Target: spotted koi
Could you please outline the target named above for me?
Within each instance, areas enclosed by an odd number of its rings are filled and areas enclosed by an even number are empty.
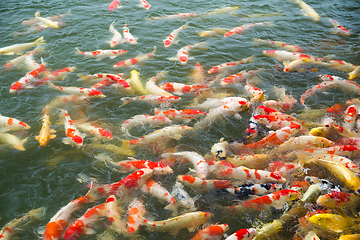
[[[179,49],[175,58],[170,58],[168,59],[172,61],[176,60],[179,61],[181,65],[186,65],[189,59],[193,59],[193,57],[189,57],[188,54],[191,49],[199,49],[197,48],[205,49],[206,47],[206,42],[202,42],[195,44],[191,45],[187,45]]]
[[[236,74],[233,74],[229,76],[222,79],[221,80],[220,85],[222,86],[239,84],[240,83],[244,83],[248,80],[256,75],[258,75],[257,74],[259,70],[254,70],[246,71],[244,70]]]
[[[224,34],[224,37],[229,37],[236,34],[240,34],[249,29],[260,26],[271,26],[274,24],[271,22],[261,22],[257,23],[250,23],[242,25],[243,26],[236,27],[232,29]]]
[[[149,125],[152,127],[156,127],[165,125],[169,125],[173,122],[172,121],[171,119],[165,116],[154,116],[146,114],[142,115],[137,115],[132,118],[125,121],[121,126],[121,130],[125,135],[129,136],[129,130],[134,127],[139,126]]]
[[[226,224],[214,224],[216,225],[211,225],[206,227],[198,232],[191,240],[210,240],[208,239],[215,240],[220,240],[225,232],[229,229],[229,226]]]
[[[160,84],[159,87],[160,88],[168,92],[173,93],[180,96],[185,94],[188,95],[199,95],[206,91],[209,91],[209,85],[205,84],[194,84],[192,85],[174,82],[168,82],[166,83]]]
[[[26,130],[31,128],[28,124],[15,118],[7,117],[0,114],[0,131],[11,131]]]
[[[331,33],[336,34],[338,34],[342,36],[350,36],[351,34],[349,30],[338,22],[330,18],[328,18],[328,19],[332,25],[333,25],[334,29],[332,29]]]
[[[154,55],[156,50],[156,46],[155,45],[153,52],[151,53],[140,55],[136,56],[138,57],[133,58],[123,61],[121,61],[113,65],[113,68],[133,67],[150,59],[153,58]]]
[[[185,29],[187,27],[188,23],[185,23],[185,24],[178,28],[172,31],[170,35],[164,40],[164,47],[167,48],[171,46],[173,44],[177,43],[176,38],[177,40],[178,34],[179,34],[181,30]]]
[[[226,240],[249,240],[253,239],[254,235],[255,237],[257,233],[255,228],[249,228],[247,229],[241,229],[237,231],[225,239]]]
[[[160,162],[155,162],[148,160],[140,160],[129,157],[129,160],[123,160],[119,162],[115,163],[111,163],[115,166],[122,172],[134,172],[141,169],[149,169],[153,170],[153,174],[157,175],[168,174],[173,173],[173,172],[172,168],[165,164],[159,163]]]
[[[166,117],[172,120],[187,120],[196,119],[202,117],[206,115],[206,114],[207,113],[197,109],[189,109],[175,110],[177,109],[163,110],[155,109],[155,115],[159,116]]]
[[[135,233],[138,229],[141,224],[142,226],[143,221],[144,221],[143,217],[146,212],[145,207],[143,203],[140,199],[135,198],[130,205],[128,211],[127,231],[129,233]]]
[[[109,43],[111,48],[112,48],[119,44],[123,43],[123,41],[121,33],[116,30],[114,26],[114,24],[116,20],[115,20],[110,24],[109,29],[109,33],[110,31],[113,35],[111,39],[108,43]]]
[[[115,50],[98,50],[90,52],[86,52],[80,51],[76,46],[76,54],[85,55],[83,56],[90,57],[94,57],[98,60],[100,60],[106,57],[109,57],[110,59],[114,59],[114,58],[123,54],[127,53],[127,50],[121,50],[123,49]]]
[[[49,86],[53,89],[70,94],[71,95],[84,96],[89,98],[92,97],[98,97],[102,98],[106,97],[105,95],[101,93],[102,92],[98,90],[93,88],[71,87],[63,87],[57,86],[50,82],[49,81]]]
[[[97,125],[95,125],[91,123],[76,123],[75,121],[75,125],[80,129],[92,135],[97,139],[105,140],[109,140],[113,139],[113,136],[110,130],[107,130]]]
[[[61,69],[53,72],[49,75],[43,78],[38,81],[36,81],[35,86],[43,84],[47,84],[48,81],[56,81],[65,79],[68,74],[72,72],[77,68],[75,67],[67,67],[62,69]]]
[[[171,104],[178,103],[181,99],[180,97],[176,96],[165,96],[147,95],[143,95],[145,96],[128,97],[124,97],[120,99],[123,103],[120,107],[126,104],[133,102],[146,102],[151,104],[158,105],[168,106]]]
[[[205,179],[197,177],[194,177],[190,175],[178,175],[178,180],[191,188],[195,190],[205,191],[215,189],[226,189],[231,187],[235,184],[232,181],[228,180],[215,180]]]

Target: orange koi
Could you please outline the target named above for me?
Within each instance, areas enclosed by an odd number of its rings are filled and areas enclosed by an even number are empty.
[[[198,232],[191,240],[220,240],[225,232],[229,229],[229,226],[226,224],[218,224],[214,225],[211,225],[206,227]]]
[[[173,44],[177,43],[176,39],[181,30],[185,29],[187,27],[188,23],[185,24],[178,28],[172,31],[170,35],[164,40],[164,47],[169,47]]]
[[[35,139],[39,141],[40,146],[46,146],[50,139],[52,139],[56,137],[56,135],[52,134],[56,132],[49,127],[51,126],[49,117],[47,113],[48,113],[48,107],[46,107],[45,110],[43,117],[43,123],[40,131],[38,136],[35,137]]]
[[[26,130],[31,128],[29,125],[24,122],[17,119],[4,116],[0,114],[0,131],[11,131]]]

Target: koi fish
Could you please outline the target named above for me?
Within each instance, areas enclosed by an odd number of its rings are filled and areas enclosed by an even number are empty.
[[[255,228],[249,228],[247,229],[241,229],[237,231],[225,239],[226,240],[249,240],[253,239],[254,235],[255,237],[257,233]]]
[[[198,232],[191,240],[204,240],[209,239],[216,240],[220,240],[225,232],[229,229],[229,226],[226,224],[217,224],[215,225],[211,225],[206,227]]]
[[[9,61],[5,64],[2,66],[7,70],[8,70],[14,67],[20,67],[25,64],[27,68],[26,61],[28,57],[28,56],[43,52],[46,49],[42,46],[38,46],[33,50],[28,52],[23,55],[17,57]],[[34,70],[33,66],[32,64],[30,71]]]
[[[67,111],[63,109],[60,109],[60,110],[64,117],[64,123],[66,138],[62,139],[65,144],[69,144],[78,146],[79,147],[83,146],[83,141],[84,135],[80,133],[74,124],[69,115]]]
[[[240,8],[238,7],[221,7],[223,8],[219,8],[209,12],[203,14],[202,16],[211,16],[219,14],[224,13],[232,12]]]
[[[234,85],[245,82],[256,75],[257,74],[259,70],[254,70],[246,71],[244,70],[236,74],[233,74],[229,76],[222,79],[221,78],[220,86]]]
[[[151,53],[140,55],[136,56],[138,57],[133,58],[123,61],[121,61],[112,66],[114,67],[112,68],[119,68],[126,67],[128,66],[133,67],[138,64],[142,63],[150,59],[154,56],[156,50],[156,46],[155,45],[153,52]]]
[[[194,84],[192,85],[174,82],[169,82],[161,84],[158,87],[168,92],[173,93],[180,96],[186,94],[197,95],[203,93],[201,92],[207,91],[209,90],[209,86],[206,84]]]
[[[208,169],[208,165],[204,157],[199,154],[195,152],[185,151],[181,152],[171,153],[166,153],[162,154],[162,157],[169,158],[170,156],[181,157],[179,158],[184,158],[188,161],[194,165],[196,173],[197,173],[197,177],[204,179],[206,179],[207,176],[209,171]]]
[[[115,20],[110,24],[109,29],[109,33],[110,31],[113,35],[109,43],[110,43],[110,47],[114,47],[119,44],[123,42],[122,36],[121,33],[120,33],[115,29],[114,24],[116,20]]]
[[[267,207],[273,207],[277,209],[281,209],[283,208],[285,203],[287,203],[291,201],[298,200],[302,198],[302,194],[297,191],[292,190],[288,189],[284,189],[276,192],[247,201],[241,203],[241,205],[247,208],[263,209]]]
[[[143,95],[145,96],[128,97],[124,97],[120,99],[123,103],[120,107],[126,104],[133,102],[144,102],[149,103],[155,105],[161,105],[168,106],[171,104],[178,103],[181,99],[180,97],[176,96],[165,96],[147,95]]]
[[[248,57],[238,61],[224,63],[213,67],[208,70],[208,74],[214,74],[216,73],[228,71],[228,70],[233,68],[238,65],[252,62],[254,58],[255,57],[252,56]]]
[[[148,18],[148,20],[152,20],[167,19],[184,19],[192,17],[195,17],[199,15],[193,12],[191,13],[180,13],[172,15],[166,15],[159,17],[154,17]]]
[[[4,240],[8,240],[13,239],[14,235],[22,228],[31,222],[35,220],[39,220],[43,218],[45,214],[46,209],[44,207],[40,208],[34,209],[25,214],[21,217],[16,218],[6,224],[0,231],[0,239]]]
[[[279,101],[271,100],[263,101],[262,104],[267,107],[276,109],[277,110],[283,112],[285,112],[292,109],[296,104],[297,102],[298,101],[291,96],[289,96],[286,100],[281,102]]]
[[[57,240],[62,238],[63,233],[65,230],[70,221],[70,216],[71,218],[72,213],[79,209],[83,204],[87,203],[91,203],[95,201],[96,199],[95,195],[93,195],[93,188],[90,188],[86,195],[85,195],[70,202],[65,206],[60,209],[50,220],[47,224],[45,230],[43,237],[43,240]]]
[[[271,22],[261,22],[257,23],[250,23],[242,25],[243,26],[236,27],[232,29],[224,34],[224,37],[229,37],[235,34],[240,34],[249,29],[259,26],[271,26],[274,24]]]
[[[329,230],[338,233],[342,232],[353,224],[353,222],[349,219],[351,218],[346,218],[336,214],[325,213],[323,214],[318,214],[311,216],[308,220],[314,225],[323,229]]]
[[[80,51],[76,46],[76,54],[85,55],[83,56],[90,57],[94,57],[98,60],[100,60],[104,58],[105,57],[109,57],[110,59],[114,59],[114,58],[123,54],[127,53],[127,50],[121,50],[123,49],[115,50],[98,50],[90,52],[84,52]]]
[[[291,52],[280,50],[266,50],[262,53],[266,56],[273,57],[282,62],[286,65],[291,62],[295,60],[302,59],[308,59],[314,61],[324,61],[328,60],[333,56],[326,56],[322,58],[315,56],[299,53]]]
[[[283,151],[296,150],[309,148],[314,147],[330,147],[334,145],[334,142],[322,137],[310,136],[300,136],[289,140],[281,144],[277,147],[276,151],[282,152]]]
[[[160,72],[154,77],[149,78],[147,82],[146,83],[146,91],[151,95],[162,96],[171,97],[174,95],[160,88],[156,85],[156,82],[161,79],[167,74],[165,73],[167,72],[163,71],[161,72]]]
[[[330,60],[329,62],[331,65],[333,69],[341,71],[350,72],[354,71],[357,67],[359,67],[360,66],[356,65],[346,62],[342,60]]]
[[[248,80],[246,84],[244,87],[245,91],[252,97],[250,101],[250,102],[254,103],[255,102],[260,102],[264,101],[265,97],[264,98],[264,93],[260,88],[253,86]]]
[[[293,61],[288,64],[285,65],[283,71],[286,72],[293,72],[297,71],[298,72],[302,72],[309,68],[313,65],[321,67],[330,68],[334,67],[333,66],[332,64],[320,61],[314,61],[307,58],[302,58],[304,59],[298,59]],[[312,67],[311,71],[317,71],[317,69],[313,68]]]
[[[46,43],[43,37],[44,36],[41,36],[33,42],[27,43],[17,44],[1,48],[0,49],[0,55],[15,55],[13,54],[21,55],[22,52],[27,50],[34,46],[38,46],[42,45]]]
[[[138,71],[134,70],[131,71],[131,76],[129,80],[127,81],[132,89],[134,89],[136,92],[137,93],[141,95],[146,95],[147,93],[142,84],[140,80],[139,75],[140,75]]]
[[[183,183],[193,189],[203,191],[215,189],[227,189],[233,186],[233,185],[232,181],[228,180],[208,180],[198,177],[194,177],[190,175],[178,175],[177,179],[178,181]]]
[[[350,31],[343,26],[338,22],[330,18],[328,18],[328,19],[332,25],[333,25],[334,29],[332,29],[331,33],[336,34],[338,34],[342,36],[349,36],[351,35]]]
[[[176,60],[180,62],[181,65],[186,65],[188,60],[193,58],[191,56],[189,59],[188,54],[188,52],[192,49],[205,49],[206,47],[206,42],[202,42],[195,44],[191,45],[187,45],[178,50],[177,54],[175,58],[168,58],[169,60],[174,61]]]
[[[206,115],[206,114],[207,113],[197,109],[189,109],[175,110],[177,109],[163,110],[155,109],[155,115],[159,116],[166,117],[172,120],[182,120],[189,121],[192,119],[196,119],[202,117]]]
[[[113,0],[108,7],[108,9],[110,12],[116,9],[118,9],[122,8],[122,7],[119,0]]]
[[[228,31],[228,29],[222,28],[215,28],[210,30],[204,31],[197,32],[199,33],[197,34],[201,37],[213,37],[218,35],[222,35]]]
[[[106,217],[109,221],[111,223],[110,228],[114,230],[118,233],[122,234],[126,233],[126,229],[125,224],[121,219],[120,213],[122,212],[122,209],[118,205],[116,197],[113,194],[106,199],[105,211],[105,215]]]
[[[139,189],[143,192],[148,193],[160,200],[162,202],[168,203],[168,205],[164,208],[173,212],[173,214],[177,214],[177,212],[176,199],[163,187],[157,182],[156,182],[152,180],[149,180]]]
[[[113,139],[113,135],[112,135],[111,131],[105,129],[99,126],[89,123],[75,123],[76,127],[82,130],[87,132],[96,137],[96,139],[106,140],[110,140]]]
[[[176,44],[177,42],[176,40],[180,31],[186,28],[188,24],[187,22],[186,24],[185,24],[178,28],[172,31],[170,35],[164,40],[164,47],[168,48],[169,47],[173,44]]]
[[[38,81],[37,80],[35,84],[36,86],[38,85],[45,84],[49,81],[56,81],[65,79],[65,78],[69,73],[73,72],[76,68],[77,67],[67,67],[62,69],[61,69],[53,72],[49,75],[43,78]]]
[[[139,126],[143,126],[146,124],[152,126],[150,127],[155,127],[172,124],[172,120],[165,116],[153,116],[146,114],[143,115],[137,115],[132,118],[125,121],[121,126],[121,130],[125,135],[129,136],[129,130],[134,127]]]
[[[303,52],[301,48],[295,45],[291,45],[285,42],[279,41],[266,40],[255,38],[253,39],[254,43],[259,44],[261,44],[271,46],[277,46],[285,49],[286,50],[293,52],[297,52],[299,53]]]
[[[25,138],[21,140],[17,137],[14,135],[6,133],[1,133],[0,131],[0,142],[3,143],[4,143],[20,151],[24,151],[26,150],[23,145],[27,140],[27,138]]]
[[[48,107],[46,107],[45,110],[43,117],[43,123],[40,131],[38,136],[35,137],[35,139],[39,142],[40,146],[46,146],[50,139],[52,139],[56,137],[56,135],[52,134],[56,132],[50,128],[51,126],[49,117],[47,113],[48,113]]]
[[[55,28],[59,28],[58,24],[55,22],[46,18],[40,17],[40,12],[36,12],[35,14],[35,18],[39,21],[44,23],[45,25]]]
[[[42,59],[42,64],[36,69],[28,73],[23,77],[21,78],[16,82],[11,85],[10,90],[9,92],[12,93],[17,92],[26,88],[31,88],[36,81],[36,78],[42,73],[46,71],[47,71],[44,64],[44,62]]]
[[[347,129],[348,131],[352,131],[355,125],[357,116],[357,110],[355,105],[351,105],[345,110],[344,115],[344,120],[343,127]]]
[[[249,101],[234,101],[216,108],[211,109],[209,113],[207,113],[205,117],[194,125],[194,130],[208,127],[213,123],[216,121],[223,119],[229,116],[234,115],[238,117],[239,119],[240,115],[239,116],[238,113],[248,109],[250,108],[251,104]]]
[[[85,96],[69,95],[62,95],[55,97],[51,102],[46,105],[48,106],[46,106],[49,110],[55,108],[62,107],[65,105],[63,104],[79,105],[84,104],[84,103],[89,101],[89,98]]]
[[[187,227],[190,232],[196,231],[195,230],[198,226],[203,224],[205,223],[211,218],[212,214],[208,212],[199,211],[195,212],[186,213],[177,217],[161,221],[154,221],[154,222],[144,219],[144,221],[146,225],[150,230],[160,232],[169,232],[173,235],[177,234],[179,230],[180,230]]]
[[[335,82],[331,81],[325,81],[321,83],[320,83],[309,89],[304,93],[302,94],[300,99],[300,103],[305,106],[305,101],[310,97],[314,95],[318,92],[321,92],[326,90],[330,88],[333,88],[336,84]]]
[[[199,62],[197,62],[194,67],[192,73],[191,72],[190,76],[194,81],[196,83],[204,83],[205,77],[204,73],[204,69],[203,68]]]
[[[358,201],[359,198],[352,194],[339,191],[335,190],[333,190],[328,194],[319,196],[317,200],[316,199],[316,203],[329,208],[333,208],[343,207],[348,204],[351,202],[349,201]]]
[[[0,114],[0,131],[11,131],[26,130],[31,128],[29,125],[24,122],[17,119],[4,116]]]
[[[54,21],[58,20],[72,13],[71,12],[69,9],[68,13],[64,14],[56,15],[48,17],[45,17],[48,19]],[[35,18],[33,19],[31,19],[22,21],[22,25],[32,25],[37,24],[40,22]]]
[[[146,0],[140,0],[140,2],[139,6],[147,10],[149,10],[151,6]]]
[[[78,238],[84,234],[92,234],[96,231],[91,227],[99,220],[99,218],[105,215],[106,209],[106,202],[88,209],[85,213],[67,228],[64,234],[64,239],[67,240],[71,240],[76,239]]]
[[[127,233],[133,233],[137,231],[139,227],[143,222],[143,217],[146,212],[145,207],[142,201],[136,198],[135,198],[130,205],[128,211],[128,212]]]
[[[85,88],[79,87],[81,88],[75,87],[63,87],[57,86],[50,82],[49,81],[49,86],[53,89],[58,90],[65,93],[72,95],[88,97],[88,98],[93,97],[98,97],[102,98],[106,97],[106,96],[102,94],[99,90],[91,88]]]
[[[111,184],[100,186],[94,187],[97,194],[103,197],[108,197],[111,195],[120,196],[124,197],[124,196],[128,195],[136,189],[139,189],[153,174],[153,170],[144,168],[139,170],[138,170],[130,174],[120,181]]]
[[[231,103],[229,102],[244,101],[248,101],[244,98],[240,97],[224,97],[226,98],[219,99],[211,98],[207,98],[206,101],[200,104],[194,106],[195,108],[204,110],[208,110],[212,108],[220,107],[224,105]]]
[[[353,70],[353,71],[349,73],[349,80],[351,80],[359,77],[360,75],[360,66],[359,66],[357,67]]]
[[[271,193],[278,191],[285,189],[284,188],[282,184],[274,183],[264,183],[262,184],[247,184],[237,187],[230,188],[226,188],[226,191],[230,193],[240,199],[244,199],[249,197],[249,195],[255,195],[259,196]]]
[[[118,74],[102,73],[97,73],[95,74],[89,75],[83,74],[79,74],[76,76],[81,77],[77,80],[80,81],[89,80],[93,79],[97,79],[102,80],[110,77],[110,76],[122,78],[125,75],[122,73]]]
[[[227,161],[232,164],[236,166],[236,167],[241,166],[247,167],[250,168],[260,169],[264,170],[265,169],[264,166],[269,160],[269,156],[265,154],[254,154],[250,155],[245,155],[241,156],[237,155],[231,156],[227,158]]]
[[[310,17],[312,21],[318,22],[320,19],[320,17],[318,13],[310,6],[301,0],[290,0],[288,1],[293,1],[299,4],[302,9],[306,14],[303,15]]]
[[[131,44],[132,45],[137,44],[137,38],[134,37],[129,31],[129,29],[126,24],[125,24],[123,28],[124,43],[125,42],[127,42]]]

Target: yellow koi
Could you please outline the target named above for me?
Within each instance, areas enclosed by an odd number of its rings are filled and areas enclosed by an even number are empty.
[[[43,122],[42,127],[40,131],[38,136],[35,137],[35,139],[39,142],[40,146],[46,146],[50,139],[52,139],[56,137],[57,136],[51,133],[55,133],[56,132],[49,127],[51,126],[48,112],[48,106],[47,108],[46,106],[45,111],[43,118]]]

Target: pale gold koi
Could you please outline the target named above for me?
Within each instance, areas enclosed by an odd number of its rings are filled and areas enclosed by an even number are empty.
[[[50,128],[51,126],[49,117],[48,112],[48,107],[46,107],[45,110],[43,117],[43,122],[42,127],[39,133],[39,135],[34,138],[39,142],[40,146],[46,146],[50,139],[52,139],[56,137],[57,136],[51,133],[55,133],[55,131]]]

